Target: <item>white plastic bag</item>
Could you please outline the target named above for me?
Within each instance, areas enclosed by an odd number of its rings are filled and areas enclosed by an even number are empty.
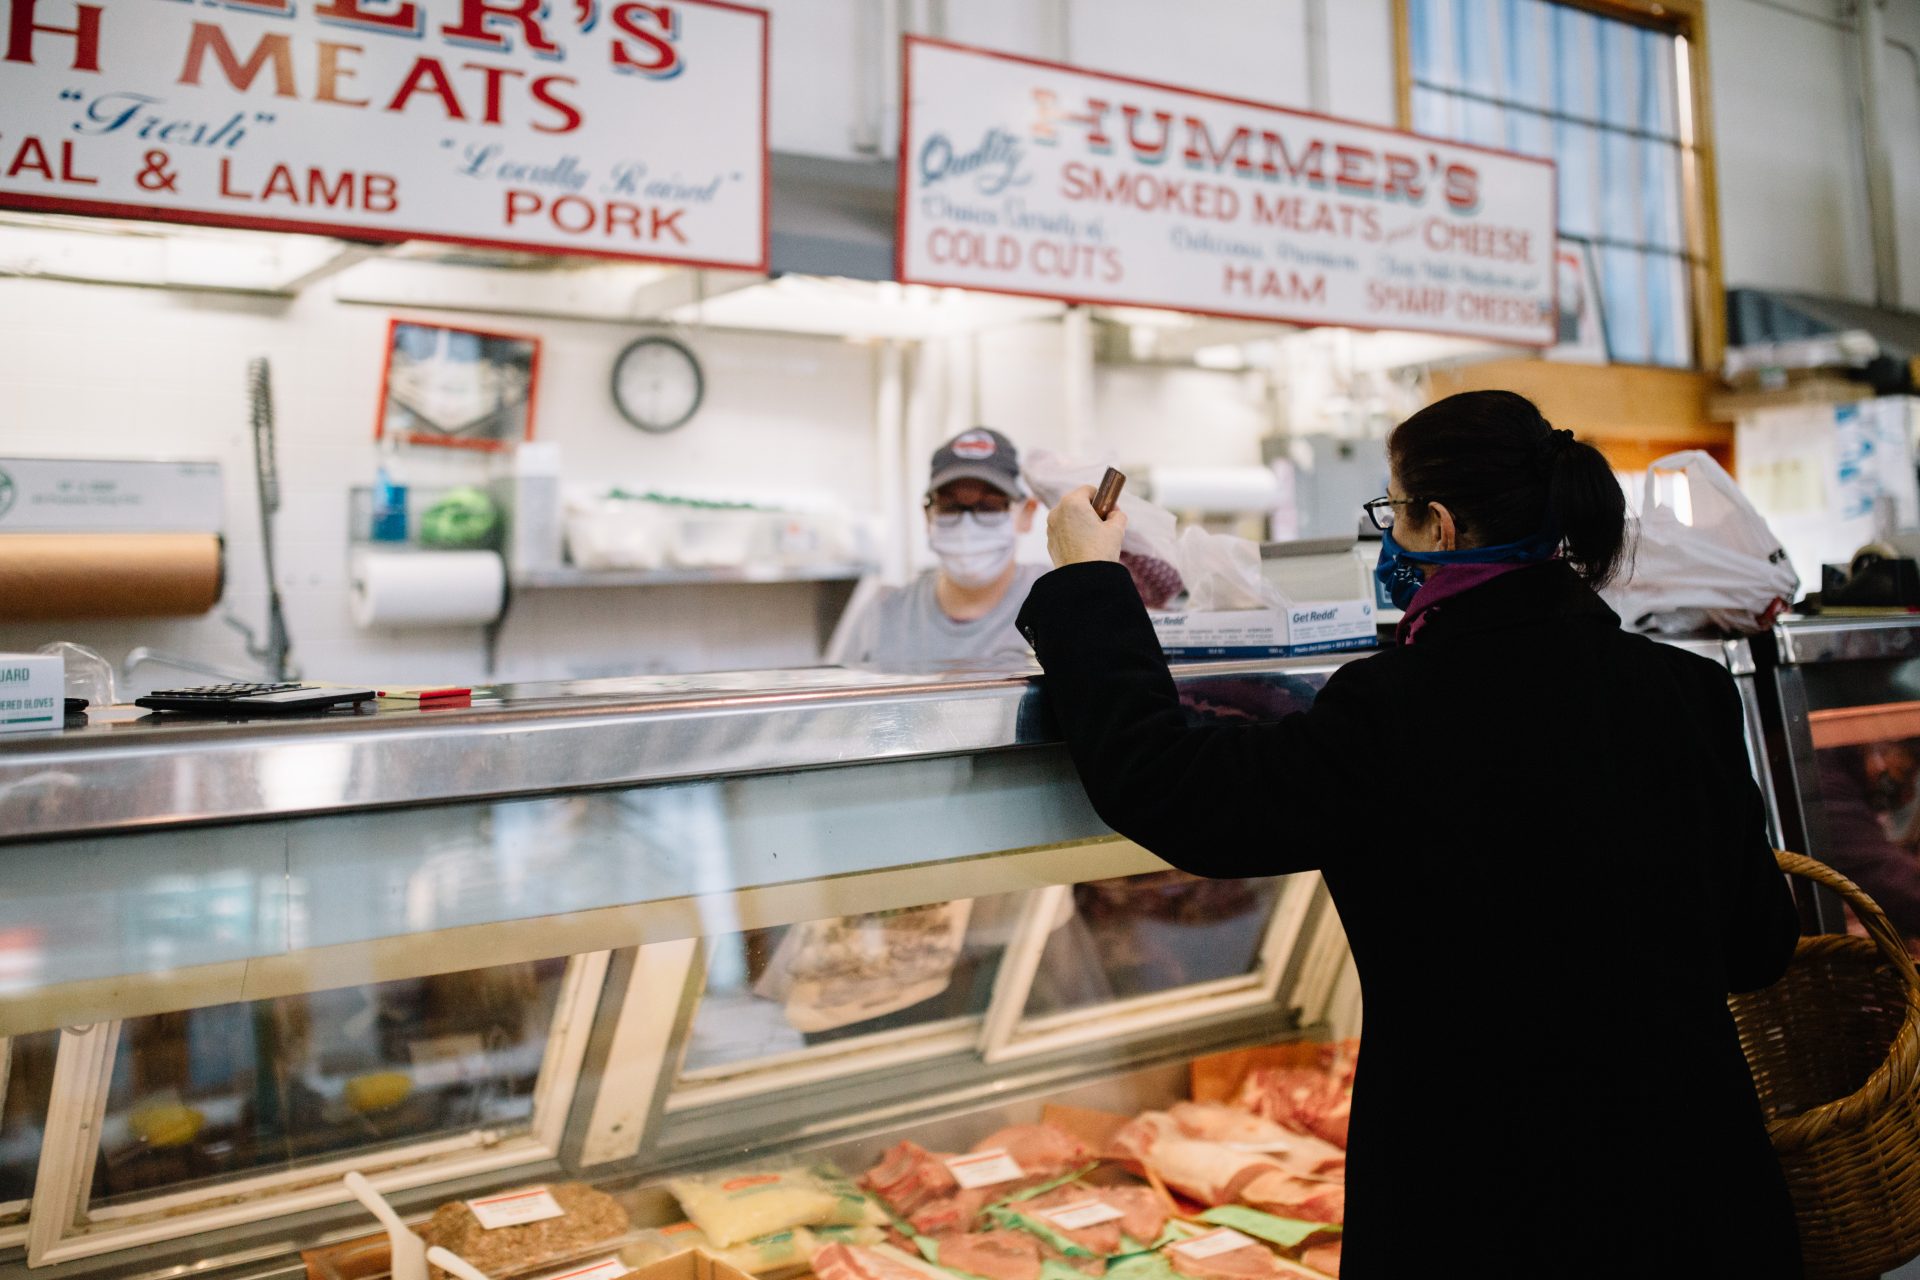
[[[1281,606],[1285,604],[1262,577],[1258,545],[1245,539],[1210,532],[1195,525],[1179,531],[1174,514],[1124,489],[1117,505],[1128,515],[1128,526],[1121,555],[1149,608],[1161,608],[1184,591],[1187,608],[1197,612],[1245,610]],[[1064,495],[1080,485],[1097,485],[1106,469],[1036,448],[1028,453],[1023,473],[1036,494],[1047,507],[1055,506]]]
[[[1707,628],[1749,634],[1764,631],[1796,596],[1800,580],[1779,540],[1724,469],[1703,451],[1686,451],[1660,458],[1648,469],[1640,515],[1634,535],[1630,574],[1601,593],[1630,629],[1680,634]]]

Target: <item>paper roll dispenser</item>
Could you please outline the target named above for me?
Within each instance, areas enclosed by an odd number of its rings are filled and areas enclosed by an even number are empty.
[[[224,500],[220,465],[211,461],[163,461],[0,457],[0,621],[119,617],[189,616],[206,613],[219,601],[224,585],[224,549],[221,536]]]

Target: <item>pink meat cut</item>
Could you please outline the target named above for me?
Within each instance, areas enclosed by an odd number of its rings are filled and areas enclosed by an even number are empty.
[[[993,1133],[972,1147],[971,1152],[1006,1151],[1035,1184],[1052,1179],[1088,1163],[1092,1157],[1091,1149],[1077,1137],[1055,1126],[1043,1124],[1009,1126]]]
[[[1105,1154],[1110,1158],[1136,1161],[1144,1164],[1153,1149],[1161,1140],[1171,1138],[1177,1139],[1186,1136],[1170,1113],[1162,1111],[1148,1111],[1142,1113],[1115,1131],[1109,1139]]]
[[[878,1196],[901,1217],[909,1217],[928,1202],[949,1197],[960,1189],[958,1183],[942,1158],[912,1142],[903,1140],[885,1153],[879,1163],[862,1177],[860,1184]]]
[[[1344,1185],[1304,1178],[1278,1171],[1263,1173],[1250,1180],[1240,1189],[1238,1197],[1240,1203],[1280,1216],[1306,1221],[1339,1224],[1344,1222]]]
[[[1166,1255],[1174,1271],[1193,1280],[1320,1280],[1295,1264],[1278,1257],[1262,1245],[1253,1243],[1237,1249],[1203,1258],[1196,1258],[1178,1249],[1169,1249]]]
[[[879,1250],[836,1243],[822,1247],[814,1252],[810,1261],[817,1280],[927,1280],[939,1274],[929,1267],[923,1269],[910,1260],[902,1260]]]
[[[1051,1125],[1021,1125],[1001,1129],[974,1145],[972,1152],[1004,1151],[1023,1169],[1023,1178],[986,1188],[961,1188],[941,1153],[931,1152],[908,1140],[897,1143],[860,1181],[921,1234],[964,1233],[972,1227],[982,1210],[989,1204],[1077,1169],[1092,1159],[1089,1148],[1072,1134]]]
[[[1345,1170],[1345,1151],[1314,1135],[1298,1133],[1272,1121],[1223,1104],[1183,1102],[1175,1105],[1169,1113],[1182,1135],[1259,1151],[1295,1173],[1322,1176],[1337,1175]]]
[[[907,1220],[918,1232],[929,1235],[968,1230],[983,1208],[1012,1188],[961,1189],[941,1154],[931,1152],[909,1141],[902,1141],[885,1153],[880,1162],[863,1176],[860,1183],[879,1197],[899,1216]]]
[[[1237,1203],[1244,1187],[1263,1174],[1285,1174],[1280,1166],[1267,1159],[1234,1150],[1221,1144],[1164,1137],[1155,1142],[1147,1154],[1145,1163],[1167,1186],[1200,1203],[1211,1207]]]
[[[1198,1202],[1212,1207],[1238,1203],[1281,1215],[1311,1221],[1338,1223],[1344,1219],[1344,1188],[1338,1181],[1298,1175],[1268,1156],[1240,1152],[1221,1144],[1163,1137],[1148,1153],[1145,1165],[1169,1187]]]
[[[1312,1247],[1305,1251],[1301,1260],[1306,1266],[1338,1279],[1340,1266],[1341,1242],[1335,1241],[1331,1243]]]
[[[1037,1196],[1019,1206],[1024,1214],[1038,1218],[1059,1235],[1101,1257],[1112,1257],[1121,1250],[1123,1235],[1143,1244],[1153,1244],[1164,1229],[1168,1216],[1167,1208],[1151,1189],[1144,1187],[1118,1187],[1098,1188],[1074,1183]],[[1046,1212],[1098,1200],[1122,1214],[1121,1218],[1084,1228],[1068,1229],[1046,1217]]]
[[[1316,1135],[1344,1149],[1346,1145],[1352,1088],[1335,1075],[1310,1068],[1261,1068],[1250,1072],[1235,1100],[1235,1106],[1299,1131]]]
[[[960,1271],[989,1280],[1038,1280],[1041,1268],[1039,1241],[1035,1237],[1011,1230],[995,1230],[984,1232],[936,1236],[938,1264],[943,1268]]]

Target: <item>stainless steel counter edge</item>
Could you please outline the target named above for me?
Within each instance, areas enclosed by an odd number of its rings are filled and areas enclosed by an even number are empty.
[[[1920,655],[1920,616],[1902,615],[1887,617],[1795,618],[1783,620],[1775,629],[1780,664],[1792,666],[1824,662],[1906,658]]]
[[[688,780],[1040,745],[1057,740],[1046,719],[1038,680],[1026,673],[814,688],[795,673],[768,673],[763,690],[745,687],[748,677],[715,678],[711,693],[692,680],[596,681],[586,685],[529,685],[504,690],[498,704],[457,711],[397,711],[309,720],[216,724],[118,725],[0,739],[0,843],[141,829]],[[1183,692],[1221,681],[1223,696],[1244,703],[1248,687],[1326,673],[1359,653],[1300,659],[1185,665],[1174,670]]]

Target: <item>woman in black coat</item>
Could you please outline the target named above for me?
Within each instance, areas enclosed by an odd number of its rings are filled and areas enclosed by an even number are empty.
[[[1363,986],[1365,1028],[1351,1120],[1345,1280],[1510,1276],[1798,1277],[1801,1268],[1793,1214],[1725,999],[1781,977],[1799,931],[1792,898],[1771,857],[1760,796],[1749,772],[1739,699],[1727,671],[1704,659],[1626,632],[1595,592],[1623,560],[1624,498],[1604,459],[1511,392],[1476,392],[1440,401],[1401,424],[1390,440],[1391,492],[1368,509],[1387,527],[1381,575],[1407,613],[1397,647],[1340,668],[1307,712],[1259,726],[1189,728],[1142,604],[1117,557],[1125,516],[1101,521],[1080,489],[1050,517],[1049,542],[1059,568],[1035,584],[1020,621],[1046,671],[1045,689],[1094,806],[1108,824],[1183,870],[1219,878],[1320,871],[1340,912]]]

